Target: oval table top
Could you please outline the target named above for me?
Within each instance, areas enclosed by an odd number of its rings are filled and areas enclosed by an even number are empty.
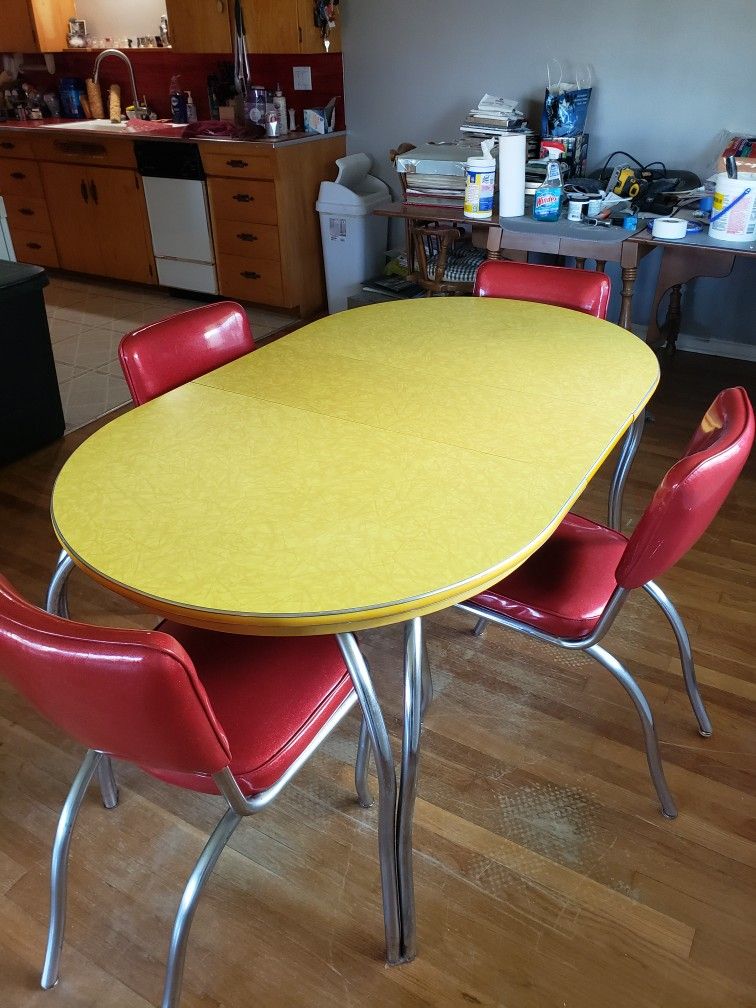
[[[158,612],[190,624],[247,633],[277,635],[337,632],[403,621],[459,602],[510,573],[546,540],[651,395],[660,377],[656,358],[641,340],[612,324],[573,311],[531,303],[479,298],[430,298],[367,306],[320,320],[109,422],[78,448],[60,472],[51,499],[56,536],[75,562],[100,582]]]

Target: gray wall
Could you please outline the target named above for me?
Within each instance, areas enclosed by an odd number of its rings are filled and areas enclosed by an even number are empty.
[[[461,120],[486,91],[519,100],[535,129],[539,126],[547,60],[554,57],[592,65],[594,88],[588,115],[589,168],[599,167],[613,150],[624,149],[645,163],[660,159],[670,166],[708,174],[721,144],[719,134],[724,129],[756,132],[755,92],[749,80],[756,30],[756,0],[605,0],[600,4],[582,0],[454,0],[342,0],[340,10],[344,39],[345,98],[350,152],[367,151],[375,161],[376,171],[398,195],[398,183],[386,155],[399,142],[456,138]],[[690,333],[756,344],[756,307],[754,262],[737,263],[733,280],[697,280],[691,287],[683,329]],[[657,267],[655,254],[645,260],[635,304],[635,321],[645,323]]]

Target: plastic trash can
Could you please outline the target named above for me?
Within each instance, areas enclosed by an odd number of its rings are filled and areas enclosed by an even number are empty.
[[[65,426],[42,292],[48,281],[46,272],[40,267],[13,262],[0,262],[0,352],[2,359],[0,370],[0,464],[6,464],[63,436]]]
[[[384,182],[368,173],[373,163],[368,155],[360,153],[337,159],[338,174],[335,182],[325,181],[321,183],[316,208],[320,216],[321,233],[329,313],[333,313],[346,309],[348,296],[354,292],[356,286],[384,270],[388,231],[388,218],[372,216],[373,208],[391,201],[390,190]]]

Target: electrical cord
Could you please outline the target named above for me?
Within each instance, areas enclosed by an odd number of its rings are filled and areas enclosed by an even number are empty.
[[[618,150],[611,153],[607,158],[600,172],[599,178],[603,180],[609,164],[614,157],[621,155],[627,158],[637,166],[641,171],[645,171],[654,166],[660,166],[664,177],[667,173],[665,164],[659,160],[650,162],[644,165],[637,158],[625,151]]]

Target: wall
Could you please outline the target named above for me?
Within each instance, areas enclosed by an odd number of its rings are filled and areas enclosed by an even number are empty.
[[[135,40],[138,36],[159,35],[160,16],[166,13],[165,3],[161,0],[129,0],[125,3],[120,0],[76,0],[76,16],[86,21],[88,34],[95,38],[103,38],[107,36],[117,41],[131,37]]]
[[[349,0],[341,4],[347,122],[350,128],[349,150],[370,152],[380,174],[398,194],[398,185],[386,152],[400,142],[455,138],[464,115],[486,91],[520,100],[535,127],[539,121],[547,61],[554,56],[592,64],[596,83],[588,116],[590,137],[589,168],[599,167],[613,150],[623,149],[645,163],[659,158],[668,165],[707,174],[717,148],[717,135],[722,128],[756,132],[756,112],[747,69],[753,63],[753,41],[756,36],[756,3],[752,0],[640,0],[606,0],[599,6],[589,0],[468,0],[467,4],[449,0]],[[737,263],[732,281],[698,280],[691,287],[684,327],[687,332],[756,344],[756,331],[749,321],[756,316],[754,263]],[[640,324],[646,321],[656,270],[657,254],[646,259],[639,281],[634,317]]]

